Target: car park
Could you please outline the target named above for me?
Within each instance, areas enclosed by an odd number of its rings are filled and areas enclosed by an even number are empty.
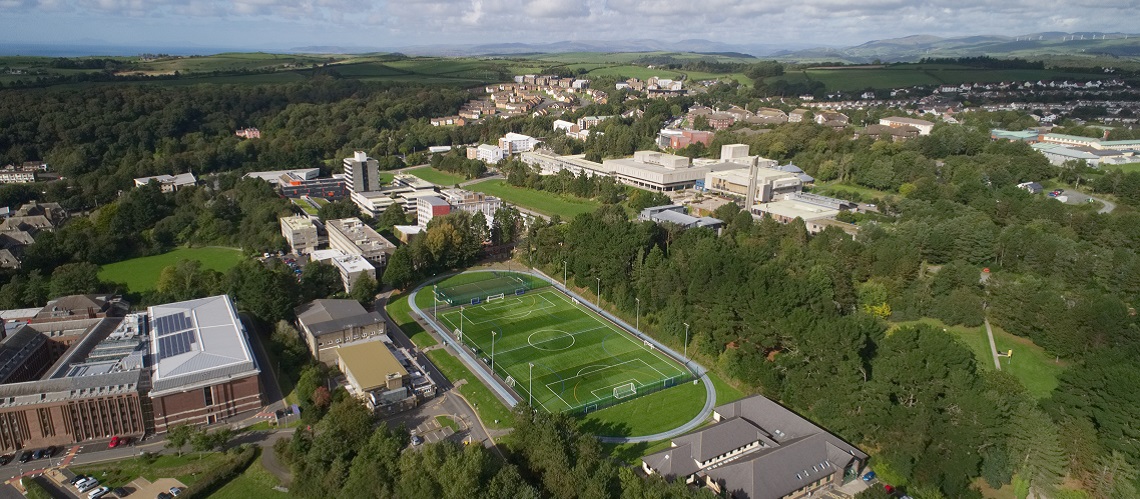
[[[75,486],[82,481],[83,481],[89,478],[91,478],[85,475],[77,475],[69,481],[70,485]]]
[[[120,442],[120,437],[116,436],[113,436],[110,441],[108,445],[108,448],[115,448],[119,446]]]
[[[43,457],[47,458],[51,458],[55,456],[59,452],[60,448],[54,446],[50,446],[44,450],[44,455]]]
[[[99,481],[94,478],[90,478],[83,481],[78,484],[77,487],[78,492],[83,493],[87,492],[99,486]]]
[[[3,466],[9,464],[13,460],[15,456],[12,454],[5,454],[1,456],[0,457],[0,466]]]

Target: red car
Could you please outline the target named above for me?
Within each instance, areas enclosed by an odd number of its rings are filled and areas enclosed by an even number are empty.
[[[115,448],[120,445],[120,437],[116,436],[112,437],[112,438],[109,443],[109,448]]]
[[[884,484],[884,488],[887,493],[889,494],[893,494],[895,490],[893,486],[888,484]]]

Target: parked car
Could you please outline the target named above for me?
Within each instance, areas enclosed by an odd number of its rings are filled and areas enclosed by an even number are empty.
[[[42,457],[49,458],[54,457],[60,450],[60,448],[55,446],[50,446],[44,450],[44,456]]]
[[[895,488],[892,485],[886,484],[884,484],[884,488],[887,494],[892,494],[895,492]]]
[[[120,437],[118,436],[113,436],[110,441],[108,445],[109,448],[115,448],[119,446],[120,442]]]
[[[172,497],[173,496],[177,496],[181,493],[183,489],[179,487],[172,487],[168,490]]]
[[[156,499],[172,499],[172,497],[169,493],[165,492],[160,492],[156,497]]]
[[[117,487],[111,491],[116,497],[122,498],[130,494],[130,493],[126,488],[122,487]]]
[[[412,444],[417,446],[423,443],[423,438],[417,435],[416,436],[412,436],[411,440]]]
[[[0,466],[3,466],[9,464],[15,458],[14,454],[6,454],[2,456],[0,456]]]
[[[26,463],[32,459],[32,453],[29,451],[23,451],[20,456],[19,461],[21,464]]]
[[[77,475],[69,481],[70,485],[75,486],[82,481],[83,481],[89,478],[91,478],[85,475]]]
[[[32,456],[32,460],[38,460],[44,457],[46,453],[45,449],[39,449],[35,451],[34,452]]]
[[[83,493],[87,492],[99,486],[99,481],[94,478],[89,478],[89,479],[79,483],[77,487],[78,492]]]
[[[97,499],[110,492],[110,487],[102,486],[88,493],[88,499]]]
[[[863,475],[862,480],[866,482],[870,482],[872,480],[876,477],[876,473],[873,471],[868,471],[867,473]]]

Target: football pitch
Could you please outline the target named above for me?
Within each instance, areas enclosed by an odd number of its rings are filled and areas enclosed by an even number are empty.
[[[691,373],[668,356],[601,317],[572,298],[553,288],[544,288],[438,312],[437,319],[468,347],[526,401],[533,389],[533,405],[549,412],[591,412],[645,394],[673,386],[691,379]]]

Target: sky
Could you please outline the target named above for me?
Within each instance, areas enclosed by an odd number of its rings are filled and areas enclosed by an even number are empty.
[[[392,48],[432,45],[474,45],[490,43],[546,43],[566,40],[596,42],[611,40],[652,39],[669,41],[703,39],[730,44],[799,47],[856,45],[867,41],[919,34],[944,36],[1013,35],[1047,31],[1135,32],[1136,0],[587,0],[33,0],[0,0],[0,43],[178,47],[189,46],[257,50],[281,50],[313,46]]]

